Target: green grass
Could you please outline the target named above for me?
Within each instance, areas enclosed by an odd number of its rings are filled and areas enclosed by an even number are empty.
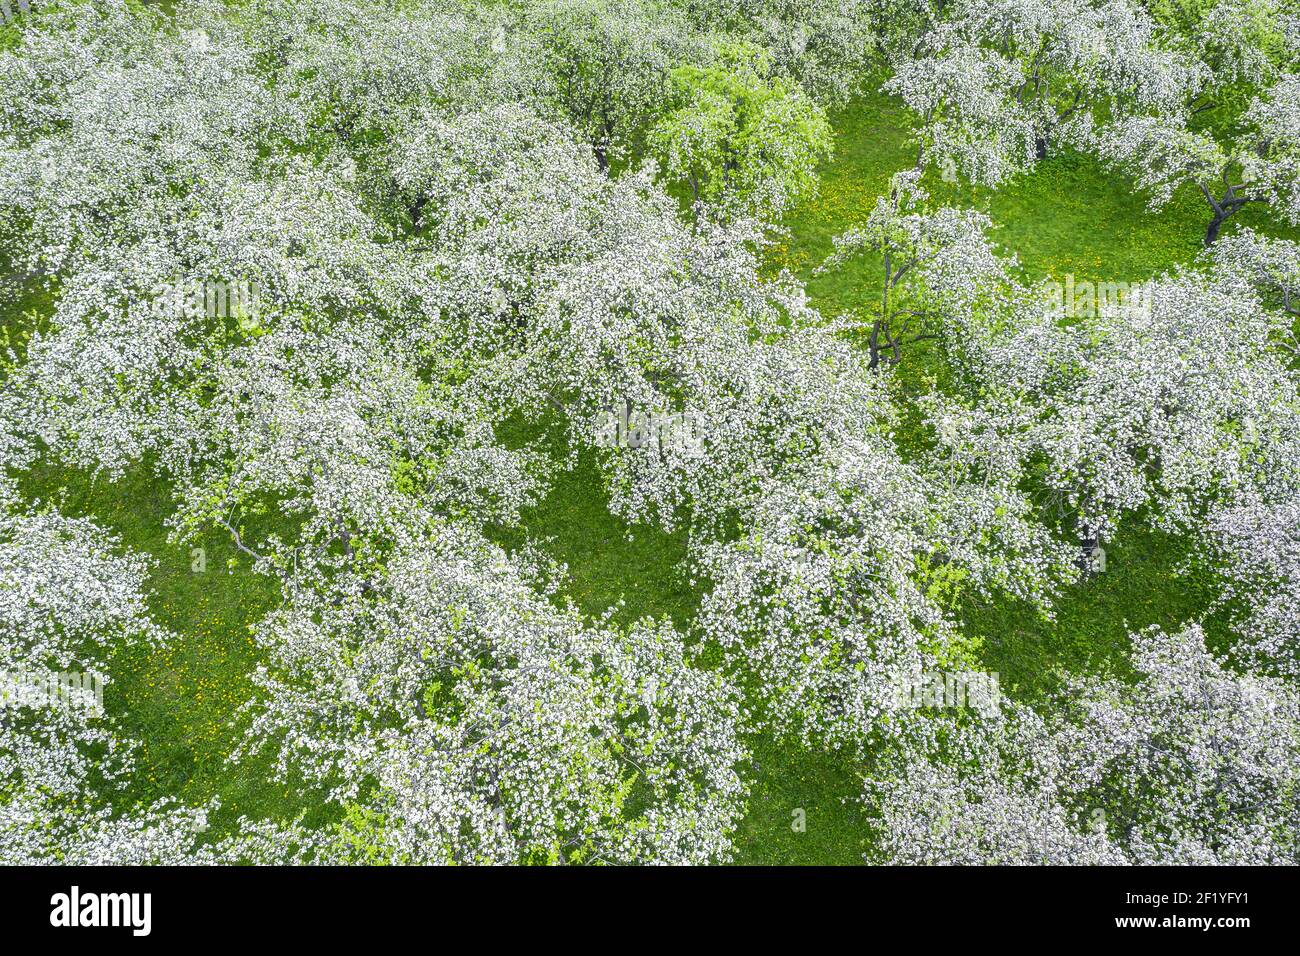
[[[1034,609],[1016,603],[971,601],[964,611],[965,633],[981,646],[983,666],[1000,675],[1002,690],[1019,700],[1037,701],[1056,686],[1060,674],[1089,672],[1128,677],[1129,633],[1155,624],[1170,631],[1202,616],[1217,594],[1215,582],[1196,574],[1178,574],[1178,566],[1189,557],[1187,542],[1131,522],[1106,547],[1106,569],[1075,586],[1054,606],[1055,620],[1047,620]],[[1227,638],[1217,618],[1208,621],[1207,638],[1221,642]]]
[[[862,777],[849,759],[840,755],[801,751],[796,747],[762,739],[753,741],[754,780],[748,813],[736,835],[736,863],[750,865],[860,865],[865,850],[866,822],[861,803]]]
[[[610,512],[602,477],[594,463],[586,460],[572,471],[560,473],[546,498],[538,506],[524,512],[522,529],[498,529],[493,536],[506,549],[518,548],[527,539],[568,568],[569,584],[566,594],[585,615],[594,618],[617,606],[613,621],[626,626],[643,617],[669,618],[678,628],[685,628],[695,615],[701,594],[690,587],[684,568],[687,544],[684,529],[671,534],[646,526],[632,527]]]
[[[170,544],[164,520],[173,507],[164,483],[146,476],[143,468],[115,482],[70,470],[38,467],[26,476],[25,489],[32,499],[55,503],[65,515],[93,517],[99,525],[117,535],[126,549],[149,556],[155,564],[149,580],[151,614],[175,636],[160,650],[142,648],[120,651],[109,664],[112,683],[105,688],[105,710],[117,720],[122,736],[138,741],[137,770],[127,791],[108,795],[117,806],[146,805],[170,796],[192,806],[219,797],[222,809],[213,822],[218,829],[241,816],[292,818],[313,805],[289,788],[271,783],[269,761],[263,757],[233,767],[225,761],[241,738],[236,721],[238,708],[254,694],[250,674],[264,661],[247,628],[276,604],[278,587],[275,581],[251,572],[247,560],[238,556],[229,539],[214,532],[196,546]],[[195,547],[203,550],[202,566],[196,560]]]
[[[28,477],[32,496],[62,498],[69,513],[91,515],[121,536],[125,546],[155,558],[153,612],[177,637],[161,654],[125,654],[113,663],[116,682],[106,701],[127,735],[141,739],[141,771],[124,802],[175,796],[192,803],[220,796],[227,821],[237,815],[292,817],[314,805],[291,788],[270,783],[264,760],[233,768],[224,762],[238,739],[235,710],[253,692],[249,674],[262,660],[247,627],[276,603],[274,582],[251,575],[245,562],[230,572],[231,543],[215,533],[205,542],[207,571],[194,572],[190,550],[169,543],[163,521],[173,506],[165,486],[137,475],[115,483],[44,467]],[[1078,278],[1139,280],[1196,258],[1206,220],[1205,206],[1191,193],[1153,214],[1125,182],[1083,156],[1056,157],[995,193],[929,183],[938,200],[976,204],[999,225],[995,238],[1032,275],[1075,273]],[[963,610],[967,632],[1008,691],[1031,700],[1047,690],[1059,670],[1124,669],[1128,629],[1156,622],[1171,628],[1204,612],[1210,597],[1209,583],[1174,574],[1186,548],[1182,542],[1132,527],[1108,544],[1108,571],[1066,594],[1052,622],[1012,602],[972,603]],[[618,604],[615,620],[626,624],[643,616],[666,617],[688,628],[701,596],[682,572],[686,538],[628,526],[610,515],[598,472],[589,461],[559,479],[545,500],[526,514],[523,527],[494,535],[508,548],[530,540],[569,568],[567,597],[593,618]],[[893,172],[911,165],[915,155],[907,137],[909,117],[897,102],[872,93],[836,116],[837,154],[823,169],[821,191],[787,217],[790,234],[769,251],[770,268],[789,268],[806,280],[814,303],[828,313],[859,309],[869,298],[874,276],[850,267],[814,277],[812,271],[830,251],[832,237],[865,218]],[[861,861],[866,829],[859,806],[860,772],[846,759],[761,739],[753,741],[755,760],[750,811],[737,835],[737,857],[742,863],[849,864]],[[22,325],[12,309],[3,317],[6,328]],[[802,831],[792,826],[800,809],[806,822]],[[1240,221],[1260,224],[1253,209]]]

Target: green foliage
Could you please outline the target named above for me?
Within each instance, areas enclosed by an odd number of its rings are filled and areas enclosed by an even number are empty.
[[[670,178],[689,187],[694,201],[746,210],[776,212],[815,191],[816,164],[830,155],[833,135],[824,111],[788,81],[770,77],[771,64],[768,52],[745,42],[718,46],[716,62],[706,67],[680,66],[671,73],[676,105],[650,132],[649,143]]]

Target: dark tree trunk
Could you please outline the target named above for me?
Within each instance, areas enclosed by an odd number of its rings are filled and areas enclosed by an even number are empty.
[[[1239,195],[1242,185],[1233,185],[1224,173],[1225,192],[1222,199],[1216,199],[1205,184],[1200,185],[1203,195],[1212,209],[1213,217],[1204,238],[1204,246],[1209,247],[1217,240],[1224,222],[1249,202],[1254,201],[1252,197]]]
[[[878,319],[874,324],[869,342],[869,364],[868,368],[873,371],[879,366],[880,360],[880,344],[879,340],[882,327],[882,321]]]
[[[1216,214],[1209,225],[1204,238],[1204,247],[1210,247],[1218,238],[1223,224],[1226,220],[1229,214]]]

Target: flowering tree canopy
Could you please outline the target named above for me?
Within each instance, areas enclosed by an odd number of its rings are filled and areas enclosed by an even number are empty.
[[[508,5],[439,0],[194,0],[163,12],[113,0],[26,10],[0,43],[0,261],[7,270],[0,310],[0,863],[715,863],[737,857],[761,742],[843,760],[872,817],[871,859],[913,863],[1294,863],[1299,858],[1300,410],[1297,352],[1300,198],[1299,14],[1290,0],[849,0],[523,0]],[[258,583],[268,600],[232,621],[249,690],[223,717],[229,762],[320,811],[314,823],[278,805],[252,820],[217,799],[140,799],[138,753],[115,695],[124,661],[195,639],[166,615],[159,557],[216,539],[229,549],[226,580]],[[1069,300],[993,242],[994,208],[945,205],[926,174],[998,187],[1054,152],[1093,150],[1161,205],[1198,190],[1213,214],[1203,252]],[[997,605],[1048,622],[1096,581],[1078,552],[1145,525],[1193,549],[1181,568],[1212,594],[1174,626],[1138,629],[1104,671],[1052,675],[1053,693],[985,694],[960,714],[911,694],[938,674],[995,677],[971,609]],[[690,593],[683,607],[590,605],[538,523],[571,481],[600,520],[661,543],[658,570]],[[880,83],[913,117],[895,144],[909,154],[852,202],[816,194],[840,110]],[[131,537],[112,511],[58,492],[71,475],[111,498],[133,477],[150,482],[150,534]],[[849,308],[831,315],[819,286],[839,281]],[[1277,213],[1241,228],[1228,220],[1248,204]],[[783,258],[792,225],[810,222],[800,254]]]

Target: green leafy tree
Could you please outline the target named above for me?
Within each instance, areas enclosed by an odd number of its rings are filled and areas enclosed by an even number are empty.
[[[651,131],[650,142],[670,178],[688,187],[694,203],[711,205],[726,214],[739,212],[770,220],[816,188],[816,164],[832,152],[832,132],[824,112],[796,86],[772,75],[769,53],[749,43],[719,45],[715,62],[706,67],[682,66],[671,73],[676,105]]]

